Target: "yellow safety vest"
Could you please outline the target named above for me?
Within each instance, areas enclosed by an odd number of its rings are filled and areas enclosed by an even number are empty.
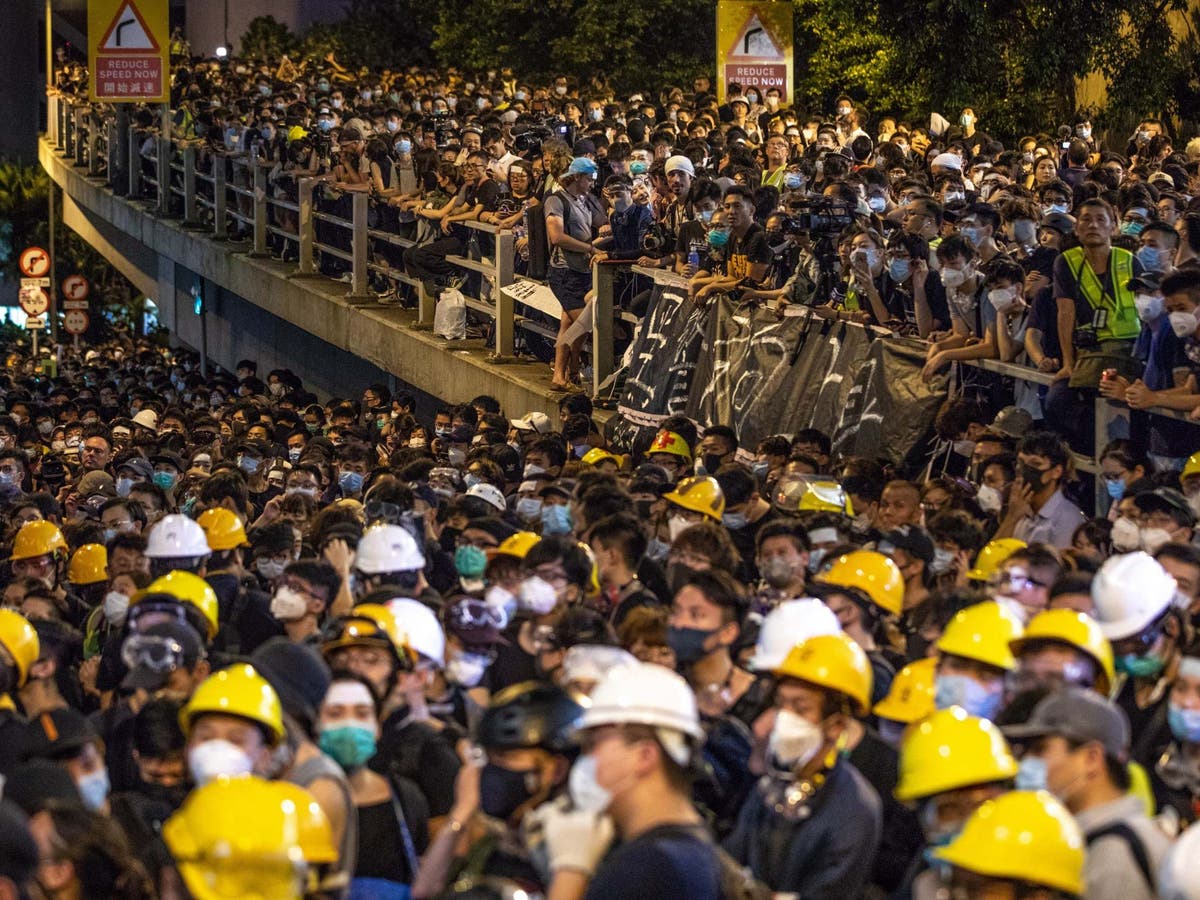
[[[1105,310],[1107,314],[1102,327],[1095,327],[1093,323],[1080,323],[1077,327],[1093,330],[1098,340],[1135,340],[1142,329],[1134,300],[1134,295],[1127,285],[1133,277],[1133,254],[1121,248],[1111,248],[1109,260],[1109,270],[1115,297],[1106,293],[1098,276],[1087,262],[1082,247],[1074,247],[1064,252],[1064,257],[1078,285],[1081,296],[1094,310]]]

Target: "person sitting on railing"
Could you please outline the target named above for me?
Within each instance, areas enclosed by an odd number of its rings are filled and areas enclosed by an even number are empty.
[[[945,288],[951,320],[951,332],[931,332],[929,358],[944,350],[957,349],[984,339],[995,318],[995,309],[987,303],[985,295],[985,279],[978,266],[974,246],[960,234],[952,234],[937,244],[936,257],[940,264],[939,275]]]
[[[761,286],[769,271],[772,255],[763,227],[754,220],[753,191],[746,186],[734,185],[724,192],[723,207],[729,234],[725,242],[725,273],[694,290],[694,299],[701,304],[710,297],[725,292],[732,292],[744,287],[756,288]]]
[[[985,269],[984,286],[992,320],[987,324],[982,340],[934,351],[938,344],[931,345],[929,356],[921,374],[922,379],[929,383],[949,362],[981,359],[1001,359],[1005,362],[1012,362],[1023,349],[1022,335],[1027,309],[1024,300],[1024,272],[1020,266],[1006,257],[994,259]]]

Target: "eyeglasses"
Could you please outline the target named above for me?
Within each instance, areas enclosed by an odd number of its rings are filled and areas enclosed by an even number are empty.
[[[998,587],[1008,586],[1020,591],[1030,589],[1034,587],[1047,588],[1047,584],[1032,577],[1027,573],[1017,569],[1011,569],[997,573],[989,583],[993,586]]]

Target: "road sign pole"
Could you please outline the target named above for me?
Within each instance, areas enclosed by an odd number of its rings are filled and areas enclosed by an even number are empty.
[[[32,342],[32,355],[35,366],[38,365],[38,330],[31,330]]]
[[[49,237],[48,242],[50,287],[49,292],[50,302],[46,313],[51,323],[51,336],[54,341],[58,341],[58,325],[56,313],[56,305],[57,283],[55,277],[55,204],[54,199],[55,185],[51,180],[48,191]]]

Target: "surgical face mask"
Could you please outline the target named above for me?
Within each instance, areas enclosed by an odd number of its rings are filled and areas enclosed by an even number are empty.
[[[959,268],[948,268],[943,266],[939,273],[944,287],[948,289],[955,289],[959,287],[971,277],[972,273],[969,265]]]
[[[1139,535],[1141,548],[1153,555],[1164,545],[1172,540],[1171,536],[1165,529],[1157,528],[1143,528],[1139,530]]]
[[[1200,325],[1197,316],[1194,312],[1177,311],[1169,313],[1169,321],[1176,336],[1182,339],[1192,336]]]
[[[827,554],[827,548],[814,548],[810,551],[807,569],[810,574],[816,574],[820,569],[821,565]]]
[[[294,621],[302,618],[307,611],[308,605],[307,599],[299,592],[286,585],[282,585],[275,592],[271,599],[270,606],[270,612],[272,616],[281,621]]]
[[[221,739],[214,739],[198,744],[189,751],[188,756],[189,771],[198,786],[203,786],[223,775],[234,777],[251,774],[253,767],[253,760],[243,750],[232,743]]]
[[[658,562],[665,560],[669,553],[671,545],[656,538],[653,538],[648,542],[646,556]]]
[[[331,131],[334,125],[333,120],[324,118],[317,121],[317,128],[323,132],[327,132]]]
[[[255,561],[257,573],[268,581],[272,581],[281,576],[286,566],[286,562],[279,560],[263,558]]]
[[[667,642],[674,653],[678,664],[682,666],[690,666],[711,652],[706,646],[706,642],[719,629],[710,629],[686,628],[670,626],[667,633]]]
[[[1026,754],[1020,761],[1015,779],[1015,786],[1017,790],[1029,791],[1048,790],[1047,783],[1048,775],[1046,762],[1038,757]]]
[[[518,604],[519,608],[539,616],[546,615],[553,611],[558,601],[557,593],[551,584],[538,576],[532,576],[521,582],[518,594]]]
[[[1118,229],[1122,235],[1137,236],[1141,234],[1145,227],[1145,223],[1138,221],[1123,221]]]
[[[360,473],[348,470],[340,473],[338,483],[343,492],[353,494],[357,493],[361,490],[364,480],[364,476]]]
[[[345,721],[340,724],[327,724],[320,732],[318,743],[321,750],[336,761],[344,770],[349,771],[360,768],[376,754],[376,737],[373,728],[365,723],[354,721]]]
[[[803,185],[804,181],[802,176],[798,173],[789,172],[784,175],[784,185],[789,190],[799,190]]]
[[[52,421],[43,421],[38,423],[37,427],[40,434],[47,436],[53,432],[54,424]],[[17,417],[13,417],[15,422]]]
[[[759,566],[760,573],[769,586],[778,590],[785,588],[791,583],[795,574],[792,564],[785,558],[781,556],[774,556],[762,560]]]
[[[1067,205],[1064,203],[1053,203],[1055,204],[1043,205],[1042,210],[1044,215],[1049,215],[1053,213],[1061,213],[1065,214],[1067,211]]]
[[[288,457],[290,462],[294,463],[298,462],[301,456],[303,448],[297,447],[288,448]]]
[[[787,709],[781,709],[777,714],[775,722],[768,739],[768,750],[775,762],[788,770],[802,768],[812,761],[820,751],[825,741],[824,733],[818,725]]]
[[[407,139],[402,139],[396,143],[395,149],[399,154],[404,155],[411,153],[412,149],[412,142]]]
[[[115,487],[116,492],[119,497],[128,497],[134,482],[133,478],[124,477],[116,479]]]
[[[166,472],[155,472],[152,478],[153,483],[165,491],[168,491],[174,487],[177,477],[174,473]]]
[[[102,767],[97,771],[84,776],[76,783],[83,805],[88,809],[94,812],[101,810],[111,788],[107,768]]]
[[[1024,246],[1033,246],[1036,242],[1036,226],[1034,222],[1026,219],[1018,220],[1013,223],[1013,235],[1016,242]]]
[[[965,200],[965,193],[961,191],[946,191],[944,194],[944,202],[947,204]]]
[[[999,513],[1003,506],[1003,499],[999,490],[989,485],[982,485],[977,492],[976,499],[980,506],[985,512],[992,513]]]
[[[868,197],[867,204],[871,211],[881,215],[886,209],[887,203],[886,198],[876,195]]]
[[[1144,655],[1130,654],[1119,656],[1114,659],[1114,666],[1117,671],[1135,678],[1157,678],[1162,672],[1166,663],[1152,652]]]
[[[1186,709],[1178,706],[1173,703],[1169,703],[1167,717],[1169,727],[1176,740],[1192,744],[1200,743],[1200,709]]]
[[[1169,252],[1155,247],[1143,246],[1137,251],[1136,256],[1144,269],[1153,272],[1165,272],[1170,266],[1170,256]]]
[[[588,116],[591,121],[596,122],[600,121],[603,117],[603,110],[599,108],[594,108],[589,110]]]
[[[911,261],[908,259],[894,259],[889,262],[888,269],[888,274],[892,281],[897,283],[901,283],[907,280],[911,274]]]
[[[965,226],[959,229],[960,235],[968,240],[972,245],[977,247],[979,242],[980,233],[978,227]]]
[[[955,555],[952,551],[941,548],[935,548],[933,561],[930,567],[931,572],[935,575],[942,575],[949,571]]]
[[[770,465],[768,461],[764,460],[760,460],[751,464],[751,470],[755,477],[760,480],[764,479],[768,476],[770,469]]]
[[[985,686],[970,676],[953,674],[955,675],[937,675],[935,685],[935,707],[940,710],[955,706],[961,707],[971,715],[991,720],[1000,709],[1003,686],[998,683],[994,686]]]
[[[447,452],[447,460],[450,466],[455,467],[459,467],[465,464],[466,460],[466,451],[460,448],[454,447],[450,447]]]
[[[682,515],[671,515],[668,520],[668,526],[670,541],[672,544],[684,530],[690,527],[692,523]]]
[[[572,531],[573,525],[570,509],[566,505],[556,504],[543,507],[541,511],[542,535],[568,534]]]
[[[1105,482],[1106,489],[1109,496],[1113,501],[1118,501],[1124,496],[1126,488],[1124,479],[1107,479],[1106,477]]]
[[[745,513],[728,513],[722,516],[722,523],[727,529],[734,530],[739,530],[743,528],[747,525],[747,519]]]
[[[713,248],[718,249],[725,247],[728,243],[729,239],[729,231],[718,227],[709,231],[707,237],[709,243]]]
[[[481,549],[472,545],[464,545],[456,548],[454,556],[454,564],[457,572],[463,578],[472,580],[482,578],[487,565],[487,557],[485,552]]]
[[[473,688],[479,684],[491,661],[489,655],[464,652],[459,652],[451,657],[447,663],[444,672],[445,677],[450,683],[459,685],[466,688]]]
[[[598,814],[606,811],[612,802],[613,796],[611,792],[599,785],[596,779],[596,761],[594,756],[585,755],[579,757],[573,765],[569,776],[568,787],[570,798],[575,809]]]
[[[1131,520],[1124,516],[1120,516],[1113,523],[1110,535],[1113,548],[1119,552],[1130,552],[1139,549],[1141,538],[1138,526]]]
[[[1152,322],[1160,318],[1164,310],[1164,297],[1154,294],[1137,294],[1134,299],[1139,318],[1144,322]]]
[[[527,521],[533,521],[540,518],[543,502],[540,498],[534,497],[523,497],[518,499],[515,505],[515,511],[518,516]]]
[[[239,468],[247,474],[252,475],[256,473],[260,465],[260,460],[250,456],[243,455],[238,458],[238,462]]]
[[[130,598],[119,591],[109,591],[105,596],[103,604],[103,612],[106,622],[115,627],[119,628],[124,624],[129,606]]]
[[[547,470],[542,467],[531,463],[524,465],[523,474],[524,479],[530,479],[538,475],[547,474]]]

